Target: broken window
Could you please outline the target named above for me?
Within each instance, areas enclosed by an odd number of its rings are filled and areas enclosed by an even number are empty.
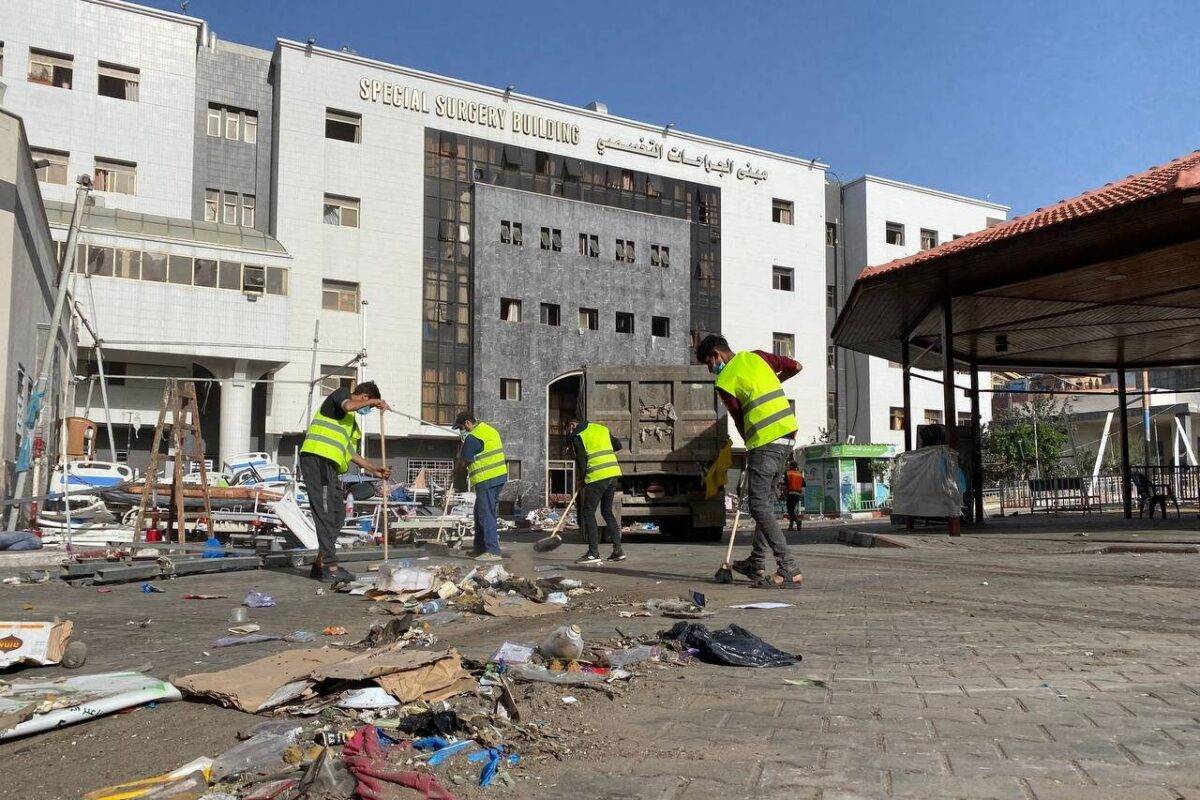
[[[836,246],[838,242],[837,224],[832,222],[827,222],[825,230],[825,242],[827,246]]]
[[[551,249],[555,252],[561,252],[562,248],[562,237],[560,229],[552,229],[551,234]]]
[[[142,280],[158,282],[165,282],[167,278],[168,255],[158,253],[144,252],[142,255],[142,269],[141,274]]]
[[[102,62],[98,63],[98,85],[97,90],[99,95],[129,101],[137,101],[139,93],[140,74],[138,69]]]
[[[549,250],[551,241],[550,236],[550,227],[541,227],[540,232],[540,248],[543,250]]]
[[[242,264],[237,262],[220,261],[219,265],[218,276],[218,288],[230,290],[240,290],[241,286],[241,280]]]
[[[516,323],[521,321],[521,302],[519,299],[507,298],[502,297],[500,301],[500,317],[502,321]]]
[[[670,263],[670,247],[663,245],[651,245],[650,250],[651,251],[650,260],[651,266],[663,267],[664,268],[669,267]]]
[[[280,295],[286,295],[288,292],[288,269],[280,267],[267,267],[265,270],[266,277],[265,290],[267,294]]]
[[[903,224],[892,222],[885,222],[885,240],[887,244],[898,245],[904,245],[904,228]]]
[[[119,248],[115,250],[114,276],[136,280],[140,278],[141,251]]]
[[[345,388],[348,392],[353,390],[356,378],[355,368],[337,365],[321,364],[321,396],[326,396],[341,388]]]
[[[890,407],[889,418],[889,424],[890,430],[899,431],[904,429],[904,412],[903,407]]]
[[[132,163],[95,158],[94,181],[95,190],[134,195],[136,191],[136,164]]]

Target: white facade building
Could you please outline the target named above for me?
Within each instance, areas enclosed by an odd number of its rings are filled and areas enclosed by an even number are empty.
[[[842,190],[844,271],[837,301],[843,302],[853,281],[864,267],[886,263],[1005,220],[1010,209],[1006,206],[868,175],[846,183]],[[845,394],[838,406],[843,415],[840,428],[844,435],[854,435],[859,442],[892,444],[903,450],[903,390],[900,364],[843,350],[839,351],[838,389]],[[941,373],[914,370],[911,386],[912,431],[921,424],[944,423]],[[968,393],[961,389],[955,392],[958,423],[969,423],[970,401]],[[980,409],[982,425],[991,420],[991,402],[984,396]],[[955,375],[957,386],[969,387],[969,373],[961,372]],[[990,373],[979,373],[980,388],[991,387]]]
[[[491,184],[581,203],[568,216],[580,230],[547,230],[543,245],[537,219],[525,219],[524,247],[574,252],[576,235],[588,233],[587,209],[600,207],[687,221],[692,243],[665,268],[686,271],[690,288],[668,317],[637,319],[620,306],[621,269],[659,267],[652,242],[627,242],[637,267],[613,257],[613,239],[599,244],[612,278],[571,301],[598,311],[605,327],[622,315],[639,347],[603,346],[603,363],[643,362],[663,335],[688,342],[719,330],[735,349],[760,349],[794,356],[805,370],[784,385],[799,421],[798,445],[810,442],[829,426],[839,370],[828,370],[826,167],[820,163],[611,115],[602,102],[576,107],[282,39],[269,51],[218,42],[202,20],[113,0],[12,0],[0,6],[6,105],[25,117],[32,145],[52,164],[41,172],[48,200],[69,201],[74,175],[92,174],[104,190],[83,235],[101,336],[125,375],[196,377],[210,385],[207,438],[225,455],[256,448],[290,456],[306,425],[314,326],[319,322],[318,369],[330,385],[362,375],[378,382],[383,394],[407,419],[389,424],[389,455],[401,464],[449,459],[456,441],[432,423],[445,424],[497,377],[473,374],[473,351],[496,344],[477,340],[471,320],[500,299],[475,295],[476,252],[501,232],[473,231],[474,185]],[[864,266],[907,254],[920,246],[920,228],[935,229],[942,238],[982,227],[1004,207],[868,177],[846,186],[844,279]],[[881,362],[863,376],[874,388],[846,431],[877,442],[899,443],[887,422],[899,379]],[[112,401],[125,429],[123,453],[144,449],[157,394],[130,378]],[[133,252],[178,256],[179,266],[164,279],[108,268],[105,259],[145,259]],[[905,245],[885,244],[884,220],[906,224]],[[917,386],[914,409],[936,408],[937,386]],[[563,308],[564,336],[593,335],[574,328],[575,308]],[[534,274],[525,324],[538,324]],[[522,393],[545,398],[550,386],[526,385]],[[622,216],[596,213],[617,233]],[[346,364],[363,351],[366,366]],[[563,376],[586,365],[562,364]],[[486,199],[521,196],[483,192]]]

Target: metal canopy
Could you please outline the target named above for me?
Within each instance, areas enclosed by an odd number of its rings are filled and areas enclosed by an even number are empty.
[[[943,299],[951,298],[953,359],[985,368],[1088,369],[1140,368],[1200,364],[1200,156],[1197,152],[1055,205],[900,260],[863,270],[834,326],[834,342],[841,347],[900,362],[905,336],[909,337],[913,367],[938,370],[943,364],[940,343]]]

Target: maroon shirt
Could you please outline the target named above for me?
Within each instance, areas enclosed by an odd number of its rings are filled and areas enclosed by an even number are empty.
[[[793,359],[760,350],[752,351],[766,361],[781,382],[786,381],[800,372],[803,367]],[[734,422],[739,434],[744,439],[743,421],[740,402],[733,396],[720,389],[716,390]]]

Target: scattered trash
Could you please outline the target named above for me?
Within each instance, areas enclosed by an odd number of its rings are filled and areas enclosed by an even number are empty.
[[[690,648],[695,648],[700,656],[706,660],[736,666],[763,667],[794,666],[800,658],[781,651],[740,626],[733,624],[722,630],[714,631],[699,623],[680,622],[668,631],[661,633],[662,639],[677,641]]]
[[[229,617],[229,621],[235,624],[241,624],[246,623],[249,619],[249,610],[244,606],[238,606],[231,609]]]
[[[97,593],[104,594],[112,593],[112,589],[109,587],[97,587]]]
[[[84,800],[124,800],[128,798],[159,798],[197,796],[206,789],[211,779],[212,758],[202,757],[182,766],[171,772],[122,784],[107,787],[88,792],[82,796]]]
[[[213,533],[206,541],[202,553],[202,558],[208,559],[213,558],[221,558],[225,556],[224,548],[218,538]]]
[[[261,608],[272,607],[276,605],[275,599],[269,595],[251,588],[247,593],[243,601],[243,605],[249,608]]]
[[[439,599],[435,600],[431,600],[420,604],[418,608],[419,613],[423,615],[433,614],[443,610],[444,604],[442,600]]]
[[[322,634],[328,636],[342,636],[347,635],[347,629],[341,626],[328,626],[323,629]]]
[[[285,750],[292,745],[295,739],[294,735],[283,735],[272,733],[260,733],[234,746],[214,759],[211,770],[212,781],[219,783],[224,780],[244,775],[269,775],[280,771],[283,766],[283,755]]]
[[[570,602],[568,596],[563,592],[554,592],[547,595],[546,602],[561,605],[566,605]]]
[[[243,635],[257,632],[262,629],[260,625],[252,623],[235,626],[228,629],[229,633],[237,635]]]
[[[343,761],[350,772],[358,781],[358,792],[360,797],[403,797],[405,793],[395,790],[396,786],[414,790],[419,794],[407,793],[411,796],[425,798],[429,800],[454,800],[454,796],[431,774],[397,768],[395,762],[388,757],[388,750],[393,749],[382,744],[378,728],[368,725],[360,728],[343,748]]]
[[[783,683],[791,685],[806,687],[814,687],[823,688],[827,685],[825,681],[811,678],[799,678],[795,679],[784,679]]]
[[[396,707],[401,703],[385,690],[377,686],[345,691],[337,702],[338,708],[357,709],[376,709]]]
[[[375,588],[381,591],[400,593],[413,591],[422,592],[432,589],[435,576],[432,571],[408,566],[406,561],[404,566],[400,566],[395,562],[386,562],[380,565],[375,582]]]
[[[315,596],[321,596],[325,595],[326,591],[325,587],[318,587],[315,592]]]
[[[537,603],[519,595],[504,595],[484,594],[482,600],[482,611],[490,616],[499,617],[529,617],[562,612],[562,605],[546,603]]]
[[[310,632],[302,630],[297,630],[283,637],[283,640],[290,643],[311,643],[317,640],[316,635]]]
[[[696,603],[681,599],[651,599],[644,602],[643,606],[648,612],[660,614],[665,617],[681,619],[701,619],[715,616],[715,612],[707,611]]]
[[[651,645],[641,645],[623,650],[603,650],[599,652],[599,660],[602,665],[614,668],[620,668],[644,661],[658,658],[660,653],[659,648]]]
[[[523,664],[528,662],[533,656],[535,651],[533,647],[523,645],[505,641],[490,659],[491,662],[505,664]]]
[[[44,665],[58,664],[62,659],[73,630],[73,622],[56,620],[51,622],[34,622],[0,621],[0,669],[17,664]]]
[[[735,609],[758,609],[765,610],[792,607],[792,604],[788,603],[778,602],[763,601],[759,602],[732,605],[728,608]]]
[[[557,571],[566,571],[566,566],[555,564],[547,564],[545,565],[541,565],[535,566],[534,571],[539,573]]]
[[[67,726],[125,709],[148,704],[180,699],[180,692],[169,683],[135,672],[113,672],[43,681],[16,681],[6,684],[4,694],[0,696],[0,740],[6,740]]]
[[[443,625],[460,620],[463,616],[462,612],[452,611],[441,611],[431,614],[422,615],[420,621],[421,625],[434,627]]]
[[[250,634],[221,637],[213,642],[213,646],[220,648],[250,644],[255,644],[273,641],[277,641],[282,638],[277,635],[249,633]]]
[[[562,703],[569,705],[579,703],[576,697],[567,695],[561,698]]]
[[[539,653],[546,658],[558,658],[572,660],[577,660],[582,656],[583,648],[583,641],[580,627],[576,625],[567,626],[563,625],[555,630],[543,640],[538,649]]]
[[[227,599],[228,595],[220,594],[185,594],[183,600],[204,600]]]
[[[144,620],[128,620],[127,625],[141,628],[145,628],[149,627],[152,622],[152,618],[148,618]]]
[[[145,594],[160,593],[165,593],[164,589],[155,586],[148,582],[143,582],[140,586],[141,592]]]

